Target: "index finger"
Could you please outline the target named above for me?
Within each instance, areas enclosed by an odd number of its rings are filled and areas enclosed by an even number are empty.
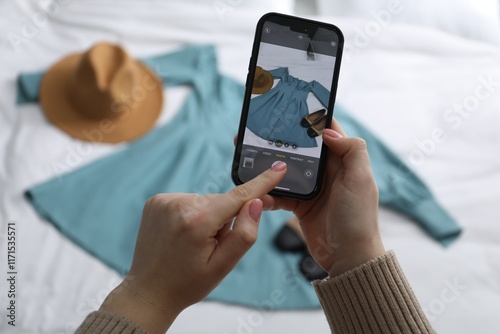
[[[208,220],[216,223],[220,222],[222,224],[235,217],[242,207],[250,200],[263,197],[277,186],[282,181],[286,174],[287,168],[285,162],[280,162],[248,182],[236,187],[224,194],[212,196],[208,204],[210,213]]]

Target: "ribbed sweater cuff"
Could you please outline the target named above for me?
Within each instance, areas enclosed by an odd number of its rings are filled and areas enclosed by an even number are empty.
[[[84,321],[76,331],[75,334],[107,333],[110,334],[147,334],[147,332],[131,321],[124,317],[113,313],[100,311],[96,311],[91,313],[90,313]]]
[[[333,333],[337,334],[352,333],[435,333],[425,316],[410,286],[405,277],[393,252],[389,251],[383,255],[336,277],[313,282],[314,287],[319,298]]]

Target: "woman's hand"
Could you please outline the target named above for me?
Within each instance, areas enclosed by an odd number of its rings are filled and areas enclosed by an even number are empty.
[[[182,310],[206,297],[235,266],[240,259],[253,244],[257,237],[258,224],[263,207],[262,197],[279,184],[286,174],[286,165],[282,163],[275,166],[244,185],[239,186],[225,194],[201,196],[194,194],[160,194],[149,199],[145,206],[138,236],[131,270],[126,278],[106,299],[102,306],[101,310],[123,315],[151,333],[164,333]]]
[[[281,163],[250,181],[224,194],[202,196],[194,194],[163,194],[155,196],[146,203],[136,245],[132,266],[128,276],[106,299],[100,310],[123,315],[151,333],[164,333],[182,310],[207,296],[233,268],[255,241],[257,237],[258,222],[263,209],[285,209],[294,212],[299,220],[301,228],[312,256],[333,277],[383,254],[384,250],[378,229],[378,191],[373,178],[364,141],[358,138],[348,138],[338,124],[333,120],[332,129],[324,129],[323,139],[329,150],[321,192],[313,200],[299,201],[273,197],[266,194],[280,183],[286,174],[286,165]]]
[[[290,200],[274,197],[268,195],[264,197],[264,209],[285,209],[294,212],[300,222],[300,226],[311,254],[314,258],[330,276],[336,276],[381,255],[385,252],[378,228],[378,190],[373,177],[365,142],[359,138],[348,138],[338,123],[332,119],[332,128],[323,130],[323,141],[329,149],[321,191],[314,199],[307,201]]]

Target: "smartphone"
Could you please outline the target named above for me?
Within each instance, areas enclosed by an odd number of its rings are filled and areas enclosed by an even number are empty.
[[[304,200],[313,198],[320,190],[327,150],[323,144],[321,134],[324,128],[330,126],[333,112],[344,40],[341,32],[335,25],[276,13],[268,13],[258,21],[249,68],[232,170],[232,181],[237,185],[247,182],[268,169],[274,164],[283,161],[287,163],[287,176],[270,194],[278,196]]]

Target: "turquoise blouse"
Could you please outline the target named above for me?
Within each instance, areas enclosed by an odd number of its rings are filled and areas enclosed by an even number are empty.
[[[36,211],[68,238],[124,276],[130,268],[143,206],[146,200],[156,193],[173,192],[219,193],[229,191],[233,186],[230,175],[231,158],[234,152],[233,137],[237,130],[244,90],[241,84],[217,72],[215,48],[208,46],[190,46],[176,52],[142,60],[161,76],[166,86],[189,85],[192,91],[174,119],[114,153],[71,172],[31,187],[25,194]],[[273,239],[290,215],[287,211],[264,212],[261,220],[257,242],[223,281],[207,298],[213,300],[259,307],[266,304],[277,291],[283,294],[282,303],[273,306],[277,309],[296,309],[321,307],[310,283],[299,272],[300,254],[282,253],[273,246]],[[336,107],[334,115],[351,136],[360,136],[366,139],[376,181],[379,187],[381,202],[413,218],[434,238],[446,245],[457,237],[461,229],[437,202],[422,181],[374,135],[340,107]],[[19,76],[18,103],[37,102],[38,88],[43,73]],[[37,166],[42,169],[51,166]]]

